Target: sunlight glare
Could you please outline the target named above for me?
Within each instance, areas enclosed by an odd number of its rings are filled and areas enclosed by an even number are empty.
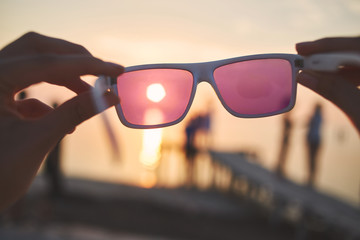
[[[166,92],[162,84],[158,83],[154,83],[150,85],[147,88],[146,94],[148,99],[153,102],[157,102],[156,103],[161,101],[165,98],[166,94]]]
[[[159,162],[159,160],[161,156],[161,151],[160,151],[162,139],[162,129],[160,128],[158,129],[150,129],[144,130],[143,134],[143,138],[142,149],[140,155],[140,162],[147,168],[151,169],[155,169],[157,166]]]
[[[143,172],[140,176],[140,186],[144,188],[150,188],[154,187],[157,183],[157,178],[154,172],[145,171],[147,172]]]

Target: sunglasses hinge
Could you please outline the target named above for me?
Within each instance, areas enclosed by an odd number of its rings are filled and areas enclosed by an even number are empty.
[[[117,83],[117,78],[115,77],[109,77],[110,81],[110,84],[113,85]]]
[[[295,62],[295,67],[299,68],[303,68],[304,66],[304,60],[302,59],[295,59],[294,64]]]

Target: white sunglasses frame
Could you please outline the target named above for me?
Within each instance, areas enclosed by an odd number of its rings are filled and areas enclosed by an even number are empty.
[[[171,122],[154,125],[139,125],[128,122],[125,117],[121,107],[121,103],[115,106],[120,121],[126,126],[132,128],[140,129],[159,128],[174,125],[182,121],[186,116],[189,111],[196,93],[197,85],[202,82],[206,82],[211,85],[223,106],[228,112],[234,116],[244,118],[257,118],[270,116],[280,114],[288,111],[292,109],[295,103],[296,95],[296,75],[301,68],[301,59],[298,55],[290,54],[262,54],[256,55],[245,56],[209,62],[177,64],[170,63],[162,64],[151,64],[134,66],[125,68],[125,73],[134,71],[150,69],[176,69],[188,71],[193,75],[193,84],[190,97],[186,108],[181,116],[177,119]],[[282,110],[263,114],[240,114],[232,110],[225,102],[216,85],[213,74],[216,69],[222,66],[238,62],[253,60],[258,60],[261,59],[282,59],[288,61],[292,69],[292,92],[290,102],[288,106]],[[112,84],[107,86],[118,95],[117,84],[117,80],[112,78],[110,83]]]
[[[215,61],[196,63],[186,63],[176,64],[172,63],[158,64],[150,64],[133,66],[125,68],[125,73],[134,71],[150,69],[175,69],[186,70],[192,74],[194,83],[191,91],[191,95],[184,113],[176,120],[168,123],[153,125],[141,125],[133,124],[127,121],[123,113],[121,106],[121,96],[119,104],[115,106],[119,118],[123,125],[131,128],[140,129],[160,128],[174,125],[182,121],[186,116],[192,104],[196,92],[197,86],[200,82],[207,82],[211,85],[220,101],[226,110],[231,114],[237,117],[244,118],[255,118],[266,117],[275,115],[290,111],[295,106],[297,86],[296,76],[300,70],[331,71],[336,71],[343,64],[352,64],[360,67],[360,54],[346,53],[316,54],[305,58],[299,55],[291,54],[275,53],[277,54],[263,54],[251,55],[227,59]],[[285,108],[281,110],[263,114],[241,114],[237,113],[228,107],[221,95],[216,85],[213,74],[216,69],[222,66],[238,62],[253,60],[258,60],[261,59],[281,59],[286,60],[290,63],[292,70],[292,93],[289,105]],[[109,77],[101,76],[96,82],[95,90],[94,99],[98,108],[101,106],[98,94],[110,89],[118,95],[117,84],[117,79]]]

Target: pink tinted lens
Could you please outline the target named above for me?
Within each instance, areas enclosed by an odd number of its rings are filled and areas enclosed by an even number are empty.
[[[143,70],[128,72],[119,76],[117,80],[118,93],[120,98],[120,104],[124,117],[129,124],[140,125],[156,125],[168,123],[175,121],[181,117],[185,111],[189,102],[193,85],[193,77],[191,73],[185,70],[173,69],[150,69],[146,70]]]
[[[283,59],[261,59],[257,60],[252,60],[234,63],[222,66],[218,68],[214,71],[214,78],[221,96],[228,107],[233,111],[239,114],[249,115],[268,114],[283,110],[290,104],[293,86],[292,79],[292,68],[289,62]]]

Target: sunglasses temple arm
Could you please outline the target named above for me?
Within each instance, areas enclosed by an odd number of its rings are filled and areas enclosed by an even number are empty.
[[[95,86],[93,92],[93,100],[95,104],[96,109],[99,113],[102,109],[105,109],[106,107],[105,103],[102,97],[105,92],[109,90],[109,86],[111,86],[110,81],[110,77],[103,76],[99,76],[95,83]],[[104,112],[100,114],[102,118],[107,134],[108,138],[110,142],[113,155],[114,160],[120,160],[120,151],[118,141],[111,128],[111,125],[109,120],[105,112]]]
[[[316,54],[308,56],[303,58],[303,70],[310,70],[319,71],[334,72],[338,71],[342,66],[350,66],[358,68],[360,68],[360,54],[354,53],[325,53],[323,54]]]

